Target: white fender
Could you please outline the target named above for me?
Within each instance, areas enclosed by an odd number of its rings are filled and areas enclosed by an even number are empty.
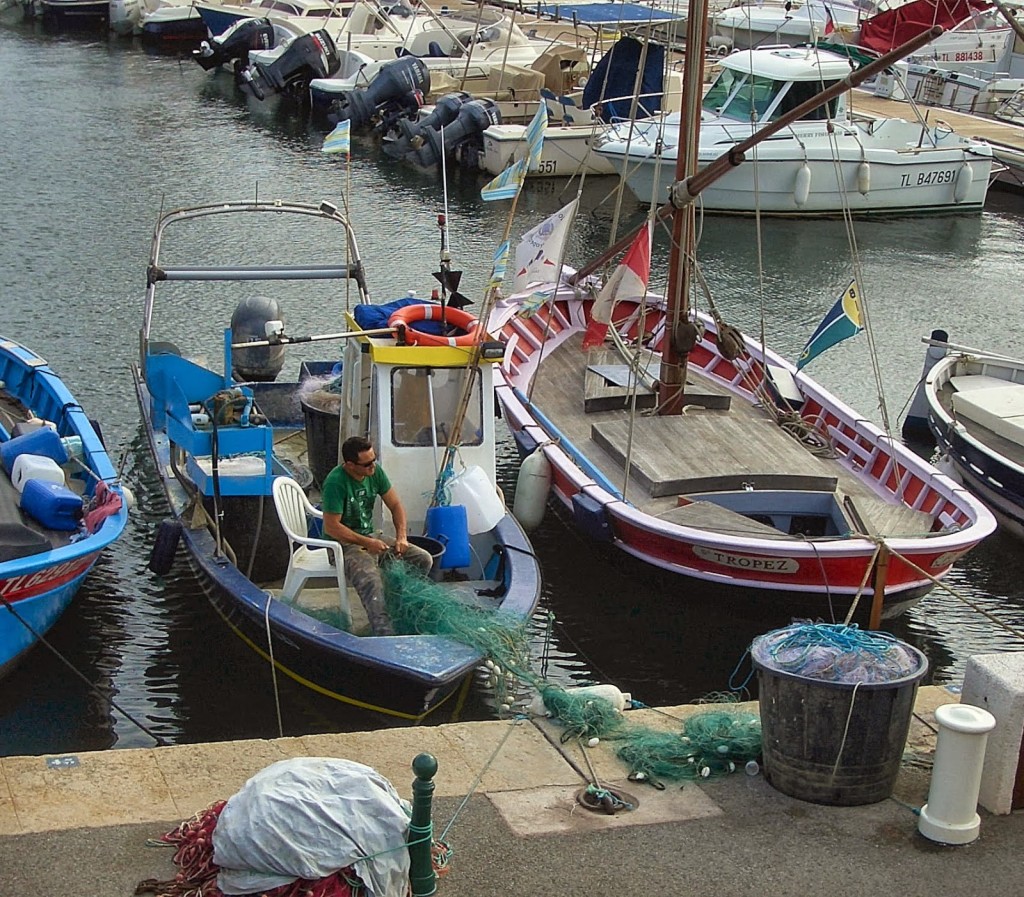
[[[552,482],[551,466],[542,448],[538,447],[522,461],[519,471],[513,508],[513,515],[525,530],[530,531],[539,526],[543,518]]]
[[[615,685],[603,683],[587,686],[564,687],[566,694],[579,697],[584,699],[597,697],[609,701],[617,711],[622,712],[632,703],[631,693],[620,691]],[[534,695],[528,707],[528,712],[534,716],[551,716],[550,712],[545,705],[540,695]]]
[[[957,173],[955,182],[953,199],[955,203],[961,203],[966,199],[973,182],[973,170],[971,166],[968,162],[964,161]]]
[[[808,202],[811,180],[811,171],[809,167],[805,162],[798,171],[796,176],[794,190],[794,198],[795,202],[798,207],[802,207]]]
[[[871,177],[870,166],[866,161],[862,161],[859,165],[857,171],[857,189],[859,193],[866,196],[870,190],[870,181]]]

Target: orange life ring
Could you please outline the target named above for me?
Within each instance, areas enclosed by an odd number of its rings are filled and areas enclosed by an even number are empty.
[[[427,333],[413,327],[413,323],[429,320],[442,320],[442,306],[438,304],[412,304],[396,310],[389,318],[388,327],[394,327],[400,324],[405,325],[405,339],[410,345],[463,347],[473,345],[476,340],[476,332],[479,327],[479,320],[468,313],[459,309],[450,307],[444,308],[444,321],[466,332],[462,336],[448,337]]]

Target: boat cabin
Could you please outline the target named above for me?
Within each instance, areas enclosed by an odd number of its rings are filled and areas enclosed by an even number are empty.
[[[746,124],[752,121],[763,124],[773,121],[849,75],[854,65],[850,59],[832,53],[811,48],[774,47],[737,51],[721,60],[722,71],[703,98],[703,110],[710,115]],[[802,119],[814,121],[841,118],[846,116],[846,96],[842,95],[810,111]]]

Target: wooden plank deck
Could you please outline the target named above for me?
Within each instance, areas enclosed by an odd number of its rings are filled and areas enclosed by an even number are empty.
[[[623,489],[629,501],[647,513],[674,521],[679,516],[703,514],[701,525],[733,533],[741,529],[752,535],[764,526],[725,509],[679,509],[680,495],[700,500],[700,490],[741,488],[744,481],[766,488],[795,488],[835,491],[837,502],[850,495],[870,531],[882,535],[925,533],[930,527],[929,516],[882,500],[839,463],[817,456],[778,427],[762,410],[737,399],[726,412],[692,407],[685,414],[670,418],[638,413],[633,422],[633,442],[629,443],[629,410],[585,411],[585,371],[588,365],[613,364],[619,357],[609,350],[584,355],[578,334],[542,363],[532,397],[540,409],[616,488]],[[691,371],[686,383],[700,393],[727,395],[723,388]],[[630,477],[626,482],[624,460],[630,450]]]

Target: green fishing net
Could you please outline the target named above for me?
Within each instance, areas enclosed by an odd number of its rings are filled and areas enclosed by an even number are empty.
[[[563,725],[562,740],[601,738],[617,741],[616,753],[636,777],[656,782],[700,779],[721,776],[759,757],[761,750],[761,731],[758,713],[735,709],[736,695],[714,694],[705,699],[706,707],[685,719],[679,732],[667,732],[630,724],[612,701],[597,693],[563,687],[547,681],[533,669],[527,621],[499,611],[464,603],[450,593],[450,587],[432,581],[407,564],[395,563],[382,567],[387,606],[397,633],[444,635],[480,651],[486,658],[486,681],[504,707],[509,706],[521,684],[538,693],[546,711]]]
[[[633,776],[641,775],[656,782],[662,780],[676,781],[715,777],[730,773],[759,756],[761,749],[761,728],[758,714],[746,711],[710,708],[696,713],[684,720],[680,732],[663,732],[644,727],[631,727],[622,737],[616,753],[629,767]]]

